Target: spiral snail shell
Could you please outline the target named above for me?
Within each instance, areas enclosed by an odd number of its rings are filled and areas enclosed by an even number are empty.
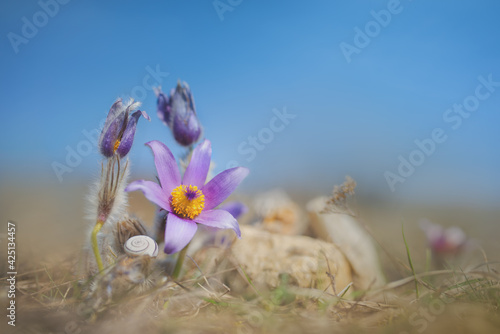
[[[151,238],[147,236],[143,235],[137,235],[139,236],[134,236],[130,238],[125,242],[124,246],[124,250],[126,254],[130,256],[134,256],[147,255],[151,257],[156,257],[158,254],[158,244]]]

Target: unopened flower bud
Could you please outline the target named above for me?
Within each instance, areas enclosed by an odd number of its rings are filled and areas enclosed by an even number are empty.
[[[157,113],[158,117],[163,123],[169,127],[171,126],[171,107],[169,101],[169,97],[161,91],[161,88],[157,88],[156,87],[155,92],[157,96]]]
[[[132,113],[131,112],[139,107],[140,103],[138,102],[134,103],[131,99],[127,106],[124,106],[121,99],[118,99],[112,106],[109,112],[104,126],[102,130],[99,142],[99,148],[102,155],[108,158],[112,157],[116,153],[121,158],[125,157],[131,149],[133,142],[138,120],[141,115],[150,121],[150,119],[146,112],[138,110]]]
[[[193,96],[187,83],[181,83],[179,82],[174,90],[172,90],[168,98],[161,90],[157,90],[157,100],[158,116],[171,130],[176,141],[183,146],[188,146],[192,145],[198,141],[202,134],[202,128],[196,114]]]

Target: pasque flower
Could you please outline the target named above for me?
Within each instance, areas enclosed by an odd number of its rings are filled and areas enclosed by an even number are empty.
[[[467,242],[467,237],[461,228],[453,226],[454,227],[445,228],[439,225],[433,223],[427,220],[420,220],[420,226],[426,235],[428,243],[432,251],[436,255],[454,255],[460,252],[465,246]]]
[[[182,85],[179,81],[175,89],[172,89],[170,96],[166,96],[159,88],[156,92],[157,96],[157,106],[158,116],[171,130],[176,141],[183,146],[190,146],[197,142],[201,136],[202,132],[202,128],[196,114],[193,96],[189,87],[185,81]]]
[[[123,189],[128,173],[128,161],[122,166],[119,160],[127,155],[132,146],[138,120],[141,115],[148,119],[150,119],[146,112],[139,110],[132,112],[140,106],[139,102],[134,103],[133,98],[124,106],[121,99],[117,99],[110,109],[101,133],[98,144],[101,154],[106,158],[106,165],[102,164],[101,178],[99,183],[95,189],[94,195],[89,197],[92,199],[92,207],[96,209],[96,223],[91,233],[91,246],[95,256],[98,270],[102,271],[104,268],[99,248],[97,236],[103,226],[110,217],[121,214],[126,204],[126,197]]]
[[[121,159],[128,154],[132,146],[138,120],[141,115],[148,120],[150,120],[150,118],[145,111],[138,110],[132,113],[136,109],[140,106],[140,102],[135,102],[131,99],[125,107],[119,98],[111,107],[104,125],[99,141],[99,148],[102,155],[108,158],[113,156],[116,152]]]
[[[236,219],[237,219],[242,215],[248,212],[248,207],[244,204],[240,202],[236,201],[232,201],[234,202],[227,202],[220,207],[220,209],[222,209],[228,212]]]
[[[158,141],[151,141],[146,144],[152,149],[160,185],[154,182],[142,180],[135,181],[128,185],[125,191],[141,190],[146,198],[168,212],[165,231],[165,253],[172,254],[181,250],[190,242],[197,230],[197,224],[223,229],[233,229],[240,238],[241,236],[237,220],[227,211],[220,209],[216,209],[235,189],[248,174],[249,170],[243,167],[237,167],[223,171],[205,184],[210,164],[212,150],[210,141],[205,140],[194,149],[191,160],[182,178],[173,155],[166,145]]]

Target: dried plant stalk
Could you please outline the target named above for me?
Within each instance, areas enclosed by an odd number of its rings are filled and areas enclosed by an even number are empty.
[[[341,213],[350,215],[355,217],[355,213],[349,208],[348,203],[348,199],[354,195],[355,191],[356,183],[352,177],[346,176],[344,183],[340,185],[335,185],[333,189],[331,197],[327,201],[324,209],[319,213]]]

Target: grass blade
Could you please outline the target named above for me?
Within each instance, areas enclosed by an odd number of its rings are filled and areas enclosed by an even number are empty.
[[[413,265],[409,248],[408,244],[405,237],[404,231],[404,227],[402,224],[402,234],[404,242],[406,249],[408,260],[412,273],[414,277],[415,282],[416,298],[419,299],[418,281],[417,276],[414,269]]]

